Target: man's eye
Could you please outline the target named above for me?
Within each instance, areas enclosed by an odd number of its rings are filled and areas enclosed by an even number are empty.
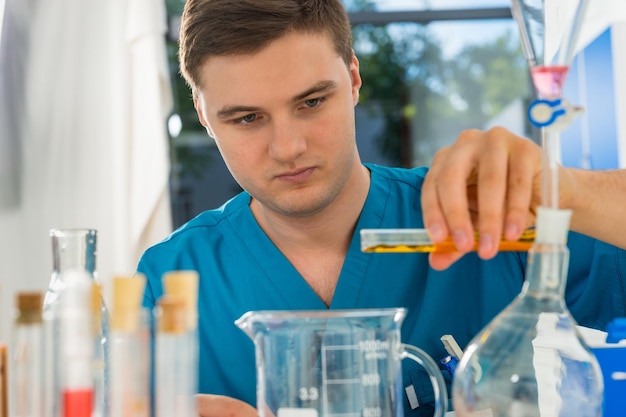
[[[248,114],[236,120],[237,123],[240,124],[248,124],[252,123],[257,120],[257,114],[251,113],[253,114]]]
[[[318,106],[324,99],[324,98],[319,97],[321,98],[315,98],[309,99],[304,102],[304,105],[309,108],[313,108]]]

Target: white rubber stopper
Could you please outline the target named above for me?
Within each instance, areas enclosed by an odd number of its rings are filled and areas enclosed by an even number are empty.
[[[563,209],[557,209],[540,206],[537,209],[536,234],[536,242],[546,244],[553,244],[562,245],[566,244],[572,212],[571,210]]]

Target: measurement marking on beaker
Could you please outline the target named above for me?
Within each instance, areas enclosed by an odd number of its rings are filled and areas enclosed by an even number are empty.
[[[352,385],[357,386],[361,385],[361,381],[360,377],[352,378],[329,378],[327,372],[329,351],[333,351],[333,354],[342,356],[341,355],[340,351],[351,352],[350,355],[359,354],[359,345],[345,345],[323,346],[321,354],[322,366],[322,384],[323,388],[322,405],[322,415],[325,417],[363,417],[360,412],[338,413],[333,412],[331,404],[328,401],[328,390],[330,386],[336,386],[341,385],[345,386]]]
[[[278,409],[277,417],[318,417],[318,411],[314,409],[306,408],[296,408],[282,407]]]
[[[326,382],[327,385],[334,384],[360,384],[361,380],[359,378],[341,379],[337,378],[335,379],[327,379]]]
[[[317,388],[315,387],[311,387],[307,388],[302,386],[299,390],[298,398],[302,401],[315,401],[319,399],[319,393]]]
[[[382,417],[382,411],[380,407],[367,407],[362,410],[362,416],[365,417]]]
[[[322,349],[325,350],[359,350],[358,346],[354,345],[334,345],[332,346],[323,346]]]

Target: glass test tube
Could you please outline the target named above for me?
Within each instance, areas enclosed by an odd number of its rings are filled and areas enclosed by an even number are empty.
[[[412,252],[427,253],[432,252],[441,253],[452,252],[456,251],[456,246],[450,237],[442,242],[435,244],[431,241],[426,229],[408,229],[363,229],[360,231],[361,243],[361,249],[363,252],[384,253],[408,253]],[[503,238],[499,241],[498,251],[516,251],[525,252],[529,250],[533,243],[535,238],[535,229],[528,229],[524,231],[519,239],[515,241],[508,241]],[[475,239],[474,251],[478,249],[478,235]]]
[[[45,409],[43,401],[44,385],[44,366],[43,361],[44,355],[42,305],[43,307],[43,294],[39,292],[18,293],[16,298],[17,314],[15,319],[14,338],[11,366],[11,398],[10,405],[12,417],[37,417],[44,416]]]
[[[183,355],[189,358],[193,371],[185,381],[189,381],[190,386],[187,390],[196,393],[198,389],[198,342],[198,331],[197,327],[198,319],[198,314],[197,310],[198,301],[199,275],[197,271],[191,270],[173,270],[164,274],[162,278],[165,296],[171,296],[180,297],[184,305],[185,315],[185,331],[188,341],[184,343],[184,347],[189,350]]]
[[[109,417],[146,417],[150,416],[149,395],[149,342],[141,315],[141,302],[146,280],[144,275],[138,274],[132,277],[114,277],[113,282],[113,298],[110,333],[110,350],[111,404]]]
[[[156,417],[166,417],[177,416],[186,417],[197,416],[197,410],[195,396],[197,390],[194,384],[196,379],[197,369],[193,356],[194,349],[190,346],[195,339],[191,338],[187,328],[187,319],[185,303],[180,297],[167,295],[160,298],[156,311],[157,329],[155,350],[156,362],[155,386],[156,400]]]
[[[8,378],[7,355],[7,349],[6,345],[0,344],[0,417],[8,417]]]

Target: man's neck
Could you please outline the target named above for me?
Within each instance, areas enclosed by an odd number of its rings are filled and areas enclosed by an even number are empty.
[[[302,217],[285,215],[272,210],[253,198],[250,204],[252,212],[260,226],[270,238],[278,247],[287,246],[301,250],[316,250],[321,247],[339,249],[346,252],[369,190],[370,182],[369,172],[367,168],[359,164],[358,169],[353,178],[344,188],[334,201],[318,213]]]

